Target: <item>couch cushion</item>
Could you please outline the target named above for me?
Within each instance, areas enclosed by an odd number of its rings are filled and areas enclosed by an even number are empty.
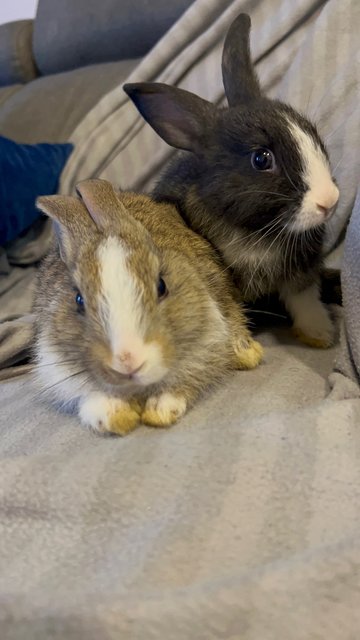
[[[121,85],[139,61],[129,60],[93,66],[51,76],[36,79],[24,86],[7,100],[0,108],[0,133],[16,141],[25,143],[48,142],[63,142],[67,141],[75,128],[92,107],[109,91],[118,85]]]
[[[36,77],[38,74],[33,57],[32,48],[33,20],[20,20],[0,25],[0,86],[5,86],[17,83],[27,82]]]
[[[144,56],[150,49],[188,7],[192,4],[192,0],[109,0],[79,0],[75,2],[71,0],[40,0],[34,27],[34,52],[36,63],[42,74],[49,74],[76,68],[80,66]]]

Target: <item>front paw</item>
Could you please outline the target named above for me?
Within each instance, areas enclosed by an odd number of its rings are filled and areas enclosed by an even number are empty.
[[[249,340],[237,340],[233,345],[235,356],[235,365],[237,369],[243,369],[247,370],[255,368],[259,365],[263,358],[263,348],[260,343],[250,338]]]
[[[180,395],[175,395],[169,392],[165,392],[157,396],[152,396],[147,400],[144,411],[141,417],[142,422],[147,425],[155,427],[166,427],[170,426],[176,422],[185,414],[187,406],[187,402],[184,396]]]
[[[93,393],[80,402],[79,413],[80,420],[83,424],[99,433],[104,434],[108,433],[123,436],[132,431],[140,423],[140,408],[134,403],[130,403],[117,398],[109,397],[101,393]]]
[[[294,324],[292,331],[295,337],[304,343],[312,347],[317,348],[326,349],[334,345],[336,334],[335,327],[326,308],[322,306],[314,317],[313,317],[311,322],[299,324],[299,323]]]

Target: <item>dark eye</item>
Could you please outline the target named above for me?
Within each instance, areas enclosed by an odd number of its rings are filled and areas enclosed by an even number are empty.
[[[157,288],[158,299],[160,300],[164,298],[167,294],[168,293],[165,281],[164,280],[162,277],[159,277]]]
[[[251,163],[253,168],[258,171],[270,171],[275,169],[275,158],[273,153],[269,149],[261,148],[251,153]]]
[[[79,291],[78,293],[77,291],[75,299],[78,310],[79,311],[84,311],[84,301],[82,296]]]

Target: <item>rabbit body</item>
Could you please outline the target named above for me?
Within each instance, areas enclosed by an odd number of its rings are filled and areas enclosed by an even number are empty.
[[[77,185],[81,198],[57,196],[42,197],[38,201],[39,208],[54,219],[56,238],[54,247],[41,266],[36,297],[37,339],[35,351],[37,375],[43,387],[58,404],[78,411],[81,422],[99,431],[124,435],[140,422],[155,426],[168,426],[182,416],[205,388],[218,382],[233,369],[252,368],[261,361],[262,347],[251,338],[241,306],[235,301],[232,283],[210,244],[187,227],[173,205],[155,203],[147,196],[116,192],[110,184],[101,180],[88,180]]]
[[[279,293],[293,319],[295,333],[311,346],[328,347],[334,342],[334,328],[327,309],[320,301],[319,282],[325,226],[338,200],[339,193],[331,174],[328,154],[314,124],[286,104],[266,98],[262,93],[250,58],[249,47],[250,18],[242,13],[231,26],[225,40],[222,64],[223,79],[229,108],[220,108],[189,92],[160,83],[144,83],[126,84],[124,88],[144,118],[166,142],[182,151],[168,167],[154,191],[156,201],[173,203],[189,226],[209,240],[222,256],[227,267],[232,270],[242,298],[251,301],[273,293]]]

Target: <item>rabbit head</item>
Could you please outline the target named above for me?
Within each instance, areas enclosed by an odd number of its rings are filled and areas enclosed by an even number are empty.
[[[225,39],[222,62],[223,81],[229,107],[222,109],[187,91],[159,83],[143,83],[125,84],[124,89],[144,118],[169,145],[193,154],[193,168],[197,173],[196,186],[197,194],[212,219],[223,218],[230,226],[254,230],[283,228],[292,233],[298,234],[316,227],[321,228],[333,211],[340,195],[332,177],[327,151],[314,124],[286,104],[267,98],[262,92],[251,60],[249,47],[250,17],[242,13],[232,24]]]

